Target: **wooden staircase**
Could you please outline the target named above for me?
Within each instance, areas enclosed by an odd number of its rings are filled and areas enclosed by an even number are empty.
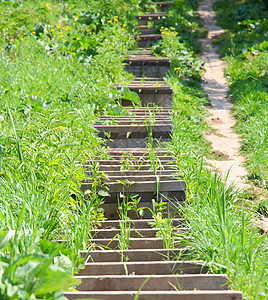
[[[97,159],[84,165],[85,172],[92,174],[93,165],[99,164],[99,173],[106,173],[104,177],[100,177],[99,189],[109,190],[109,195],[104,197],[104,210],[107,220],[100,223],[98,227],[90,232],[92,251],[80,253],[86,259],[85,268],[80,270],[76,277],[81,279],[81,284],[75,288],[78,291],[66,292],[65,296],[69,299],[107,299],[126,300],[130,299],[151,300],[166,299],[173,300],[242,300],[242,292],[228,290],[228,281],[226,275],[220,275],[208,274],[208,268],[200,261],[192,260],[189,251],[184,244],[184,237],[187,227],[176,211],[179,202],[184,201],[186,188],[183,178],[177,168],[175,159],[165,148],[163,142],[171,141],[172,133],[172,109],[173,105],[172,90],[165,82],[163,78],[170,67],[170,59],[154,57],[150,49],[141,49],[130,52],[128,58],[124,61],[126,70],[134,74],[135,78],[127,87],[132,91],[137,92],[141,99],[142,108],[128,107],[128,116],[101,116],[95,127],[100,137],[104,139],[108,147],[109,159]],[[154,28],[148,28],[148,22],[157,21],[165,17],[165,11],[173,2],[157,2],[161,12],[152,14],[136,16],[142,33],[139,37],[139,47],[148,47],[162,36],[154,34]],[[140,198],[137,208],[146,208],[143,219],[139,219],[135,211],[129,211],[119,219],[118,208],[134,195]],[[158,222],[152,215],[154,203],[165,202],[166,206],[162,213],[163,219]],[[167,233],[160,223],[166,220],[172,225],[171,239],[166,239]],[[91,189],[93,181],[84,181],[81,187],[84,191]],[[122,101],[123,105],[127,106],[131,104],[128,100]],[[173,239],[174,233],[181,239]],[[151,148],[148,152],[148,142]],[[117,85],[118,90],[123,86]]]

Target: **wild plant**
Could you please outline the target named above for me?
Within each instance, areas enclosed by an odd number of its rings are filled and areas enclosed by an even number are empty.
[[[60,266],[65,266],[65,267],[71,264],[69,259],[61,254],[62,247],[55,243],[48,253],[42,253],[36,245],[34,251],[29,251],[25,249],[21,251],[20,245],[24,235],[31,234],[24,231],[22,227],[25,208],[26,208],[26,204],[24,204],[18,216],[18,219],[16,225],[16,230],[0,231],[0,247],[1,255],[0,264],[2,269],[1,276],[1,286],[0,293],[2,299],[54,299],[58,297],[66,298],[63,295],[63,291],[71,286],[79,284],[79,280],[73,279],[69,273]]]
[[[190,196],[189,202],[183,210],[183,214],[188,224],[189,228],[188,234],[189,238],[185,240],[185,244],[191,247],[196,258],[204,260],[206,264],[213,272],[220,273],[228,273],[233,288],[242,288],[247,280],[254,282],[261,280],[254,288],[243,288],[246,295],[251,299],[265,299],[265,292],[266,288],[264,282],[266,279],[265,271],[267,268],[267,250],[266,235],[260,235],[252,223],[250,213],[245,210],[244,204],[237,201],[234,193],[231,188],[227,188],[218,176],[205,169],[201,165],[196,174],[198,181],[195,193]]]

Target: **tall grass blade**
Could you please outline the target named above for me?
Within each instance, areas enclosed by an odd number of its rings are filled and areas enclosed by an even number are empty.
[[[14,123],[14,121],[9,107],[7,104],[7,108],[8,112],[11,122],[14,134],[16,141],[17,149],[20,160],[23,165],[24,162],[22,152],[16,130]]]

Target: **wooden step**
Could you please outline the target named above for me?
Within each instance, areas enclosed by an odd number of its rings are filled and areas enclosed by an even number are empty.
[[[137,209],[142,210],[142,216],[137,211],[129,210],[127,214],[128,217],[134,220],[142,218],[146,219],[147,218],[152,218],[152,212],[156,208],[152,201],[152,199],[157,203],[161,201],[161,204],[166,206],[162,211],[163,217],[168,217],[168,215],[175,217],[181,217],[178,203],[185,200],[185,192],[180,192],[176,191],[174,192],[168,192],[165,194],[159,194],[158,197],[156,193],[148,192],[138,193],[138,194],[141,199],[137,205]],[[117,220],[120,216],[118,209],[118,202],[115,201],[115,199],[119,200],[119,206],[122,202],[122,198],[117,197],[117,198],[113,195],[111,195],[112,200],[110,200],[100,206],[103,208],[105,217],[110,220]],[[167,201],[167,199],[175,199],[179,195],[180,200]],[[131,193],[129,196],[130,200],[133,195],[137,196],[137,193]]]
[[[237,291],[141,291],[139,294],[139,299],[146,300],[161,300],[165,299],[172,300],[242,300],[242,293]],[[137,293],[137,291],[119,292],[90,292],[87,291],[83,292],[67,292],[64,294],[69,300],[82,299],[90,299],[94,298],[95,299],[110,300],[114,299],[119,300],[134,300]]]
[[[105,262],[97,263],[99,262],[90,263],[86,263],[84,269],[79,270],[79,276],[86,275],[95,275],[93,276],[102,275],[127,275],[131,274],[140,275],[159,275],[182,274],[198,274],[207,272],[207,267],[204,267],[201,262],[197,261],[147,261],[145,262]],[[127,274],[125,273],[127,269]]]
[[[127,227],[127,222],[126,224],[122,223],[121,227],[125,226],[125,230],[129,235],[130,237],[135,238],[150,238],[157,237],[159,234],[159,230],[158,228],[134,229]],[[89,233],[92,238],[98,238],[96,239],[107,238],[111,238],[109,239],[116,237],[121,234],[121,229],[98,229],[94,230],[90,230]],[[186,232],[188,228],[177,228],[173,230],[176,231],[176,234],[181,234]]]
[[[138,126],[149,126],[172,125],[172,121],[170,117],[159,116],[151,116],[151,118],[147,117],[138,116],[122,116],[114,118],[108,116],[104,116],[99,118],[99,121],[96,121],[94,127],[98,129],[103,127],[106,126],[112,128],[114,127],[115,129],[119,128],[117,131],[121,132],[120,127],[115,127],[122,125],[126,126],[126,132],[130,131],[131,129],[133,133],[134,132],[140,131]],[[134,129],[129,126],[134,126],[138,129]],[[109,129],[111,133],[113,130]]]
[[[173,107],[173,92],[171,87],[166,85],[164,80],[158,81],[153,81],[152,77],[152,81],[146,80],[148,81],[136,80],[125,86],[131,91],[137,93],[140,99],[142,106],[152,105],[153,104],[164,107]],[[122,98],[121,102],[123,106],[129,106],[133,103],[130,101]],[[123,87],[119,85],[115,85],[119,90]]]
[[[128,107],[127,110],[128,115],[137,115],[135,116],[142,115],[149,115],[153,113],[160,113],[171,114],[172,112],[172,108],[166,107],[160,107],[153,105],[152,106],[135,108],[131,107]]]
[[[149,24],[147,23],[149,22],[158,21],[164,18],[165,16],[166,18],[166,14],[163,12],[159,12],[161,13],[152,13],[144,15],[137,15],[136,18],[138,21],[138,25],[140,26]]]
[[[137,27],[139,28],[139,31],[140,35],[153,34],[156,30],[154,27],[142,26]]]
[[[227,275],[214,275],[210,274],[202,275],[198,274],[196,275],[152,275],[142,289],[144,291],[171,291],[176,288],[179,290],[228,290]],[[148,279],[148,275],[131,275],[127,276],[117,275],[109,276],[76,276],[77,279],[81,279],[82,283],[75,288],[79,291],[131,291],[135,290],[138,291],[144,282]]]
[[[112,157],[116,156],[120,156],[125,155],[130,153],[132,157],[133,156],[139,157],[149,156],[149,153],[147,149],[139,149],[133,148],[135,149],[123,148],[119,148],[115,149],[108,149],[107,151]],[[155,155],[159,156],[164,156],[169,154],[169,152],[161,148],[159,149],[154,149],[153,152]],[[167,115],[168,117],[168,114]]]
[[[163,248],[163,239],[154,237],[152,238],[131,238],[131,236],[128,240],[129,244],[129,249],[144,249],[159,248],[159,249]],[[119,239],[117,238],[112,239],[110,238],[104,238],[100,239],[91,239],[89,244],[93,245],[93,243],[96,247],[96,249],[104,248],[105,249],[109,249],[113,250],[114,249],[119,249]]]
[[[124,166],[125,163],[126,165],[126,161],[132,165],[136,165],[141,166],[141,164],[146,164],[155,163],[155,160],[157,160],[157,163],[161,165],[167,165],[174,164],[175,159],[173,156],[163,155],[153,155],[151,156],[153,160],[152,162],[150,158],[150,157],[146,155],[147,156],[140,156],[142,157],[134,156],[130,151],[128,156],[111,156],[111,158],[103,159],[98,159],[91,162],[94,164],[97,162],[102,166],[107,165],[107,166],[112,165],[117,165]]]
[[[172,1],[168,1],[166,2],[156,2],[156,3],[159,7],[161,11],[162,12],[166,12],[164,11],[168,10],[173,3]]]
[[[129,52],[129,56],[153,56],[152,50],[150,49],[139,48],[139,49],[134,50],[130,50]]]
[[[144,164],[136,165],[138,164],[134,164],[130,166],[129,165],[130,170],[142,171],[147,170],[152,170],[152,166],[149,164]],[[176,170],[178,166],[175,164],[166,164],[162,163],[159,168],[161,170]],[[118,164],[110,164],[109,167],[109,171],[121,171],[122,169],[122,165]],[[104,172],[108,171],[107,168],[108,167],[104,165],[100,166],[102,165],[99,166],[99,170],[100,172]],[[87,168],[91,167],[90,165],[86,165],[85,168]]]
[[[126,223],[132,228],[137,228],[135,229],[144,228],[153,228],[151,227],[155,225],[155,220],[153,219],[140,219],[136,220],[108,220],[99,222],[99,228],[103,229],[110,228],[120,228],[119,225],[120,227],[119,223]],[[179,218],[175,219],[167,220],[172,222],[172,226],[176,227],[184,225],[185,221],[183,218]]]
[[[138,46],[142,48],[148,48],[155,44],[157,42],[162,39],[162,35],[160,34],[142,34],[136,37],[138,41]]]
[[[153,67],[153,66],[157,65],[161,65],[170,67],[171,61],[170,63],[170,59],[162,57],[157,57],[153,55],[145,55],[129,54],[125,60],[122,62],[127,63],[128,63],[132,65],[145,66],[145,65]],[[152,78],[160,78],[163,76],[151,76],[151,77]],[[145,76],[136,76],[139,77],[143,77]],[[145,77],[150,77],[149,75]]]
[[[86,262],[122,262],[122,257],[129,261],[153,261],[172,260],[177,257],[182,258],[189,255],[188,250],[183,248],[181,249],[140,249],[118,250],[96,250],[88,252],[86,251],[81,251],[80,254],[84,259],[86,257]]]
[[[170,68],[171,64],[170,60],[167,58],[158,58],[153,56],[149,56],[147,55],[141,56],[129,55],[125,61],[124,59],[125,66],[125,70],[130,73],[137,77],[149,77],[154,78],[152,77],[159,78],[164,77]]]
[[[129,225],[126,223],[121,223],[124,224],[126,231],[129,232],[130,236],[131,237],[138,238],[142,237],[145,238],[149,238],[156,237],[158,232],[159,232],[159,229],[155,228],[138,229],[133,229],[126,227]],[[102,239],[100,238],[111,238],[116,237],[121,234],[121,229],[99,229],[95,230],[89,230],[91,231],[89,233],[92,238]]]
[[[136,117],[119,117],[111,118],[107,117],[100,118],[100,121],[95,122],[94,128],[98,131],[98,135],[102,138],[108,137],[107,145],[112,148],[121,147],[128,147],[132,148],[139,147],[145,147],[149,137],[154,140],[163,141],[168,142],[171,138],[173,127],[171,118],[162,119],[158,119],[153,117],[147,119],[143,117],[134,118]]]
[[[145,181],[141,176],[136,176],[132,181],[127,179],[123,185],[121,182],[112,181],[108,181],[99,186],[97,190],[108,190],[110,196],[105,196],[105,203],[118,203],[118,197],[115,196],[115,200],[112,194],[125,194],[125,196],[132,194],[139,194],[140,197],[145,197],[147,196],[142,194],[149,193],[149,199],[154,199],[153,195],[157,193],[167,196],[168,198],[172,195],[177,201],[183,201],[185,196],[186,186],[184,180],[180,180],[172,177],[166,180],[158,181],[157,177],[151,178],[150,177],[150,181]],[[81,185],[81,190],[83,191],[92,190],[92,181],[87,181],[89,182],[84,181]],[[146,202],[148,198],[144,198],[142,202]],[[122,177],[121,180],[125,180]]]

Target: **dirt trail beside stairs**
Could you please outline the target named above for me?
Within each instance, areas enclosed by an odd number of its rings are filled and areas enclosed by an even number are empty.
[[[219,57],[211,43],[214,37],[224,32],[221,28],[216,25],[216,15],[212,8],[213,4],[217,0],[205,0],[199,3],[199,14],[204,23],[204,27],[208,30],[208,34],[207,38],[201,40],[203,48],[203,53],[201,58],[205,61],[205,68],[206,72],[203,78],[204,82],[203,87],[210,99],[212,107],[209,109],[210,115],[207,120],[212,126],[212,127],[217,130],[208,132],[205,136],[208,141],[212,143],[214,153],[224,160],[209,160],[215,170],[216,169],[224,178],[229,171],[227,183],[229,185],[233,182],[238,189],[244,189],[250,187],[246,183],[246,178],[247,172],[243,166],[244,160],[243,156],[239,153],[240,145],[240,137],[233,131],[233,127],[235,124],[235,120],[231,115],[231,109],[232,105],[228,99],[228,86],[224,77],[223,68],[224,70],[224,62]]]

